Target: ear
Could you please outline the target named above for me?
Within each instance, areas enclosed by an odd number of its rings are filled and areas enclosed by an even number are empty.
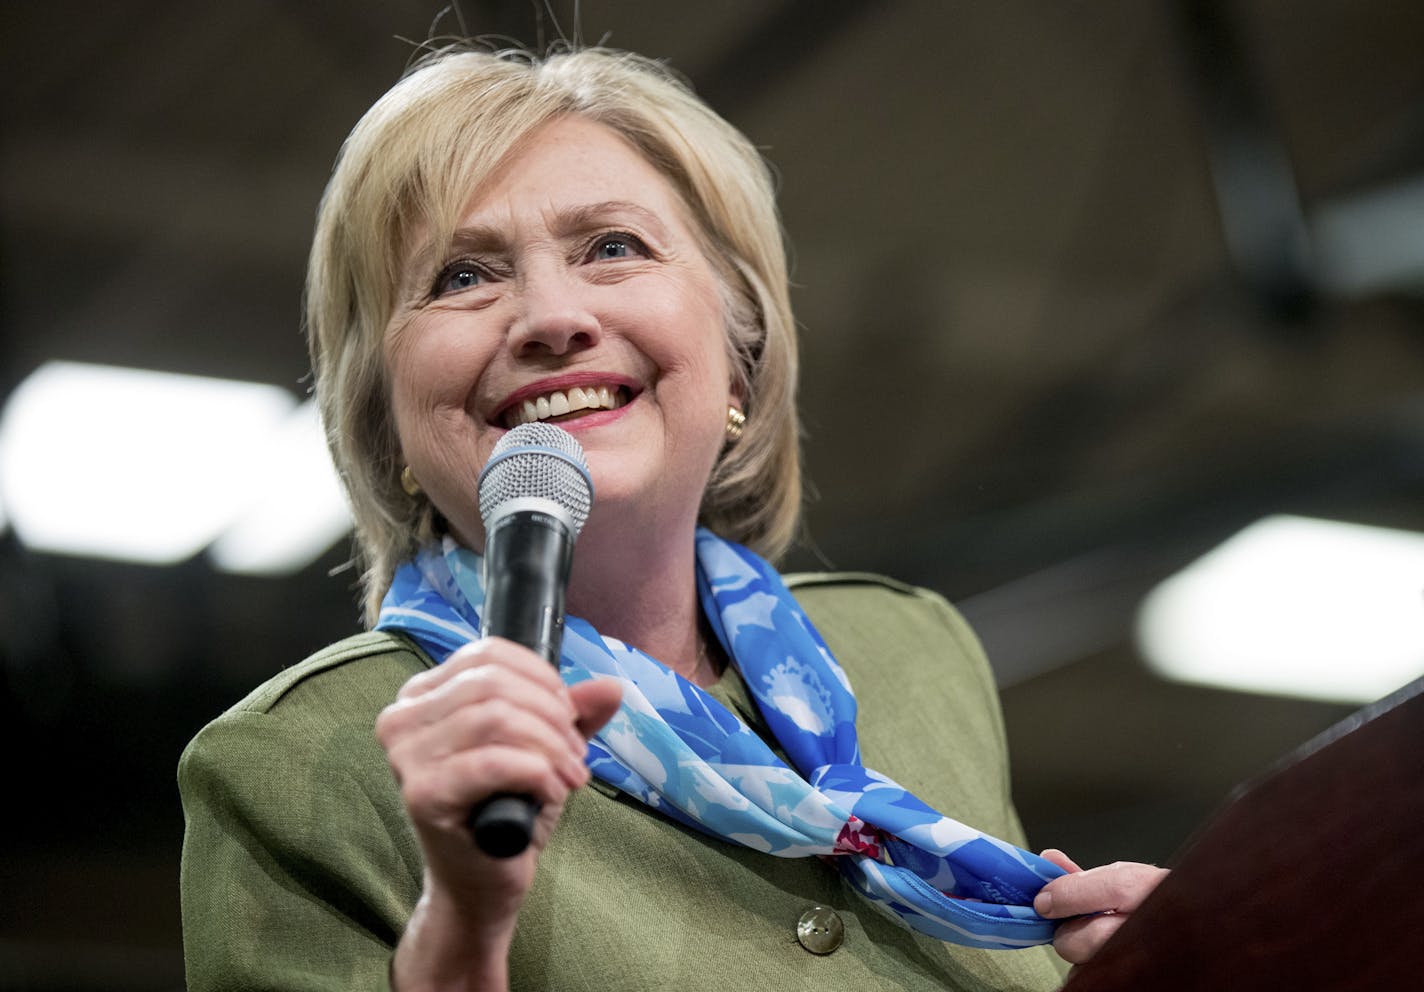
[[[734,380],[729,382],[728,391],[727,404],[745,412],[745,397],[743,394],[744,390]]]

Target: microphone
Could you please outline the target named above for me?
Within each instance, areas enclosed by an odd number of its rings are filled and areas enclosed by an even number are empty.
[[[566,431],[549,423],[529,423],[514,427],[498,443],[479,477],[478,496],[485,533],[484,577],[485,599],[481,617],[481,637],[501,636],[529,648],[558,666],[565,614],[565,596],[575,540],[587,520],[593,499],[592,485],[581,445]],[[539,806],[531,796],[505,793],[492,796],[473,808],[467,822],[478,847],[491,857],[511,858],[527,848]]]

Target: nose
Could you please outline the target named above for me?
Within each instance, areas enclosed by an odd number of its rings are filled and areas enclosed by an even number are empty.
[[[601,324],[587,302],[587,289],[568,273],[546,271],[527,274],[521,287],[521,307],[510,330],[510,348],[517,357],[560,356],[592,347],[601,339]]]

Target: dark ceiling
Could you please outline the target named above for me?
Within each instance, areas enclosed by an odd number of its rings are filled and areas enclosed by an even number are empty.
[[[7,82],[0,120],[0,389],[6,393],[44,360],[62,358],[254,380],[302,391],[307,361],[297,322],[305,254],[316,204],[341,138],[431,33],[507,36],[528,43],[569,34],[666,58],[764,150],[779,172],[803,344],[805,448],[814,493],[793,565],[881,571],[938,589],[958,601],[982,634],[1001,679],[1021,809],[1033,840],[1066,848],[1082,861],[1166,858],[1231,787],[1348,711],[1344,707],[1165,685],[1144,670],[1129,643],[1134,606],[1155,581],[1263,513],[1290,511],[1423,529],[1424,249],[1376,281],[1349,279],[1331,217],[1424,178],[1424,6],[1412,0],[1011,0],[1005,3],[589,0],[583,3],[468,2],[438,18],[440,1],[148,3],[5,6],[0,18]],[[4,715],[17,803],[5,829],[0,986],[22,988],[180,988],[176,880],[181,818],[171,777],[183,741],[263,677],[357,625],[344,547],[288,580],[219,576],[201,558],[165,570],[33,554],[7,534],[0,548]],[[151,466],[153,486],[180,466]]]

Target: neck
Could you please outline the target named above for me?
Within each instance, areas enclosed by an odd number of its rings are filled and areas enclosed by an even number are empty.
[[[695,517],[671,529],[599,527],[600,521],[592,519],[577,543],[568,593],[568,611],[590,622],[602,635],[614,637],[641,650],[692,682],[705,687],[715,682],[721,671],[712,659],[717,655],[704,640],[696,586]]]

